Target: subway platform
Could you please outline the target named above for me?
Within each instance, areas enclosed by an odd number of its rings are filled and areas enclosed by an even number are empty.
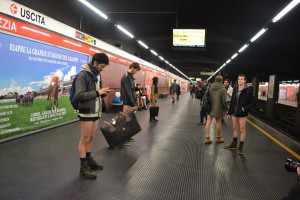
[[[291,187],[296,181],[296,175],[285,171],[284,166],[285,159],[290,155],[263,135],[260,131],[250,124],[247,125],[248,138],[245,147],[246,157],[240,157],[237,153],[224,149],[224,144],[204,146],[204,130],[198,125],[200,104],[198,100],[185,95],[175,104],[166,99],[160,101],[160,122],[149,124],[149,112],[143,111],[138,113],[138,117],[143,129],[132,141],[123,147],[109,150],[105,140],[101,134],[97,135],[94,145],[94,158],[104,165],[104,171],[99,172],[97,181],[79,179],[79,162],[77,150],[77,145],[79,138],[79,122],[50,130],[14,141],[0,144],[0,200],[7,200],[201,200],[278,200],[285,196]],[[231,139],[231,126],[228,122],[223,128],[225,143],[229,143]]]

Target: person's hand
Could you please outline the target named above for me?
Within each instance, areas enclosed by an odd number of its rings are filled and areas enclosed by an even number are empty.
[[[131,107],[132,111],[133,112],[138,111],[139,106],[138,108],[138,106],[133,106],[135,107]]]
[[[100,95],[101,96],[110,92],[111,92],[111,89],[109,88],[103,88],[99,90],[98,91]]]
[[[297,173],[299,177],[300,175],[300,167],[297,167]]]
[[[229,119],[231,118],[231,114],[230,116],[227,112],[226,114],[226,118]]]
[[[125,113],[129,113],[134,112],[138,110],[138,107],[137,106],[133,107],[125,105],[124,104],[123,111]]]

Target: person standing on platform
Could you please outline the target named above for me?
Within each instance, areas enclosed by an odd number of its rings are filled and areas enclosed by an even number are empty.
[[[177,85],[176,90],[177,101],[178,101],[181,94],[181,88],[179,84],[175,84]]]
[[[170,87],[170,94],[172,99],[172,103],[175,103],[175,96],[177,93],[177,85],[176,80],[174,80]]]
[[[233,91],[233,89],[230,84],[230,81],[227,79],[224,80],[224,84],[226,91],[226,107],[227,111],[228,111],[230,104],[231,99]],[[225,116],[223,115],[222,119],[222,123],[225,124]]]
[[[205,108],[205,106],[203,106],[206,102],[208,97],[207,92],[208,94],[208,86],[206,83],[204,86],[204,83],[201,87],[201,91],[200,104],[200,125],[205,127],[205,126],[207,119],[207,115],[209,110],[206,110],[210,108],[207,108],[207,104]]]
[[[229,109],[230,104],[232,96],[233,90],[233,89],[230,84],[230,81],[227,79],[224,80],[224,84],[226,91],[226,101],[227,109]]]
[[[189,86],[190,96],[193,97],[193,84],[191,82]]]
[[[158,121],[157,117],[158,117],[159,110],[158,99],[159,95],[158,88],[158,77],[155,77],[151,80],[153,80],[153,83],[151,87],[150,104],[150,110],[149,108],[150,114],[150,121]]]
[[[246,121],[248,114],[248,113],[252,106],[254,101],[253,92],[253,86],[247,87],[246,82],[247,80],[245,75],[242,74],[238,76],[237,85],[234,89],[228,113],[228,116],[231,116],[232,120],[233,128],[233,140],[231,144],[227,146],[223,147],[226,149],[230,149],[233,150],[238,149],[238,151],[240,155],[244,155],[243,148],[246,137]],[[240,142],[238,147],[237,148],[238,138],[238,130],[240,133]]]
[[[95,173],[96,170],[103,170],[103,166],[99,165],[93,158],[91,154],[92,145],[97,129],[98,122],[101,117],[102,109],[101,96],[106,94],[111,91],[113,91],[108,88],[100,88],[100,84],[99,75],[102,70],[109,64],[109,60],[107,55],[103,53],[98,53],[93,56],[91,63],[83,65],[82,71],[78,74],[74,84],[75,86],[75,91],[74,96],[78,104],[78,114],[80,122],[80,139],[78,148],[79,152],[81,165],[80,170],[80,177],[87,179],[96,179],[97,175]]]
[[[123,112],[127,113],[134,112],[138,110],[137,97],[136,99],[135,85],[134,76],[137,72],[141,70],[141,68],[139,64],[134,62],[134,63],[130,64],[126,74],[122,77],[121,82],[121,98],[123,102]]]
[[[207,120],[205,128],[205,144],[211,144],[212,142],[210,138],[210,133],[211,125],[214,118],[216,122],[216,143],[224,143],[224,140],[222,139],[221,132],[221,125],[222,127],[221,121],[224,111],[225,113],[226,107],[226,90],[223,84],[223,76],[219,75],[215,77],[215,82],[209,87],[208,94],[207,94],[210,107],[208,113]]]

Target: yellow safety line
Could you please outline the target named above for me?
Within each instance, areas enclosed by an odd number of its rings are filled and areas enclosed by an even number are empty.
[[[300,155],[282,143],[277,139],[275,138],[269,133],[264,130],[248,119],[247,121],[253,126],[257,129],[273,142],[282,148],[298,160],[300,160]]]

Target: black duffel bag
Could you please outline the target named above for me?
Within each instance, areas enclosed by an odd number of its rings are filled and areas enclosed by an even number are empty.
[[[120,145],[126,142],[133,136],[139,132],[141,131],[141,126],[140,126],[134,113],[128,113],[130,114],[124,113],[118,113],[116,116],[109,121],[104,121],[104,124],[100,127],[101,131],[110,147],[112,148],[116,146]]]
[[[150,106],[149,111],[150,109],[150,116],[152,116],[157,117],[159,112],[159,106]]]

